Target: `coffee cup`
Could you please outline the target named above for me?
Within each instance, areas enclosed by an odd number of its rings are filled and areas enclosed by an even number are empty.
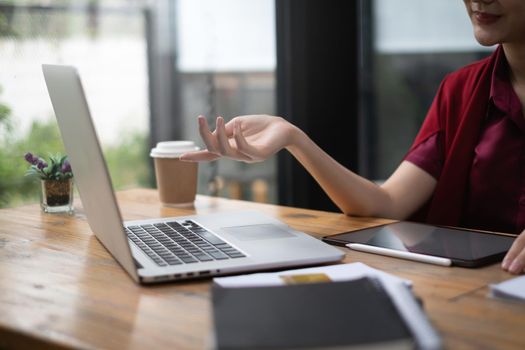
[[[186,162],[180,160],[180,155],[187,152],[199,150],[193,141],[167,141],[165,142],[159,142],[151,151],[150,156],[154,159],[156,180],[159,193],[159,198],[163,205],[173,207],[188,206],[192,205],[195,199],[197,187],[198,169],[198,162]]]

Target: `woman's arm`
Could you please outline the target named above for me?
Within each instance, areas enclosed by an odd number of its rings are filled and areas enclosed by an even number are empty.
[[[303,132],[296,127],[292,133],[292,141],[287,148],[315,179],[334,202],[345,214],[364,216],[374,216],[398,219],[404,219],[414,212],[430,198],[437,181],[430,175],[411,163],[404,161],[384,184],[380,186],[352,172],[337,162],[319,147]]]
[[[403,162],[387,181],[380,186],[352,172],[337,162],[312,141],[303,131],[281,118],[261,115],[236,117],[226,124],[221,117],[217,118],[217,129],[212,133],[203,117],[199,117],[199,130],[208,150],[183,155],[181,159],[190,161],[213,160],[224,156],[246,162],[263,161],[285,147],[296,158],[315,179],[327,194],[344,213],[350,215],[384,217],[398,219],[404,219],[414,212],[430,198],[437,181],[430,175],[411,163]]]

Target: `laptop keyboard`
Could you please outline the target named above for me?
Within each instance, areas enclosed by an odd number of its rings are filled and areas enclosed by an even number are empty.
[[[158,265],[162,266],[186,264],[240,258],[245,257],[245,255],[235,248],[228,244],[211,232],[205,229],[193,221],[187,220],[181,223],[173,221],[170,222],[139,225],[124,227],[128,238],[132,241]]]

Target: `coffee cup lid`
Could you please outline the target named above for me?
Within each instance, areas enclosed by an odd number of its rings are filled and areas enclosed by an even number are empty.
[[[151,150],[150,156],[160,158],[175,158],[187,152],[196,151],[200,149],[193,141],[166,141],[157,143],[156,147]]]

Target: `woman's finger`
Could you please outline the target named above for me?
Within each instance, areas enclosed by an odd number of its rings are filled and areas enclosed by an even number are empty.
[[[217,159],[221,157],[221,156],[215,153],[210,152],[207,150],[202,150],[198,151],[185,153],[180,156],[180,160],[183,161],[195,162],[202,161],[212,161]]]
[[[229,138],[232,138],[234,133],[234,125],[236,121],[237,119],[238,121],[238,117],[235,117],[227,123],[225,125],[226,136]]]
[[[210,131],[209,126],[204,116],[200,115],[198,118],[199,132],[201,136],[202,139],[206,145],[208,152],[219,154],[218,143],[215,135]]]
[[[225,127],[224,119],[220,116],[217,120],[217,137],[219,141],[219,147],[221,154],[230,158],[237,160],[245,161],[247,162],[251,161],[251,158],[241,152],[238,151],[238,148],[232,134],[231,136],[228,136]]]
[[[240,121],[235,121],[234,126],[234,137],[237,147],[238,151],[248,157],[253,161],[261,159],[260,151],[255,147],[249,144],[242,133],[242,130]]]
[[[523,249],[514,259],[508,270],[510,273],[515,274],[519,274],[523,272],[524,272],[525,266],[525,249]]]
[[[225,124],[223,117],[218,116],[216,124],[217,123],[216,134],[218,141],[218,147],[221,155],[237,159],[236,155],[237,153],[230,143],[230,138],[226,135]]]
[[[510,250],[509,251],[506,255],[502,263],[502,268],[506,270],[509,270],[514,262],[516,258],[521,252],[525,251],[525,233],[521,233],[515,240],[512,245]]]

